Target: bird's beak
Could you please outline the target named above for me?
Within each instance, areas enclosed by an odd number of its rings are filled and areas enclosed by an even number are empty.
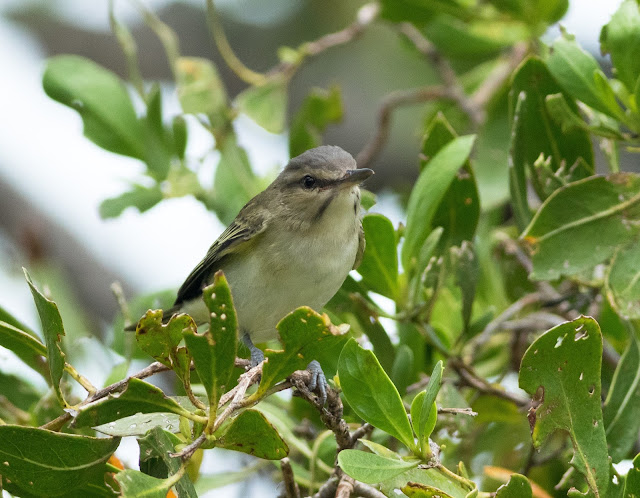
[[[362,169],[347,170],[346,175],[339,180],[339,183],[345,185],[355,185],[361,183],[374,174],[374,170],[367,168],[360,168]]]

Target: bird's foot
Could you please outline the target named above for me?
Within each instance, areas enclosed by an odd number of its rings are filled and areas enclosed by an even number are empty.
[[[246,345],[250,352],[250,368],[253,368],[257,366],[265,360],[265,357],[263,351],[256,347],[251,340],[249,334],[245,333],[242,337],[242,342]]]
[[[315,392],[318,396],[317,401],[320,406],[322,406],[326,403],[327,397],[327,391],[329,387],[323,371],[319,363],[315,359],[307,365],[307,370],[310,374],[310,377],[307,383],[307,387],[310,392]]]

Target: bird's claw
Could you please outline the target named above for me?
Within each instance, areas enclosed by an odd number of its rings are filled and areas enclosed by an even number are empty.
[[[307,369],[310,372],[311,376],[307,386],[311,392],[317,391],[318,395],[318,401],[321,407],[326,403],[328,384],[323,371],[319,363],[315,359],[308,364]]]

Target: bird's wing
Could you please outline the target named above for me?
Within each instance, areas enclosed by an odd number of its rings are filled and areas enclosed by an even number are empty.
[[[366,241],[363,227],[362,223],[360,223],[358,235],[359,243],[355,261],[352,269],[357,269],[362,261],[366,245]]]
[[[198,264],[180,287],[174,304],[178,305],[185,301],[198,297],[202,293],[202,289],[207,285],[210,277],[218,268],[222,259],[231,253],[235,253],[242,250],[243,246],[250,244],[254,237],[263,232],[267,225],[265,216],[258,216],[252,209],[252,217],[243,216],[242,211],[213,244],[208,251],[204,259]]]

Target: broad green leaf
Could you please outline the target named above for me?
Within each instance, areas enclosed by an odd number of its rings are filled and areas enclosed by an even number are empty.
[[[213,283],[203,290],[203,299],[210,313],[210,322],[209,329],[204,333],[200,335],[196,333],[194,327],[183,331],[185,342],[192,356],[196,370],[206,390],[210,405],[214,411],[221,396],[229,385],[233,371],[237,345],[238,323],[231,293],[226,278],[220,270],[215,274]]]
[[[259,125],[271,133],[280,133],[284,130],[287,104],[287,82],[283,79],[275,79],[259,86],[253,86],[244,91],[236,97],[235,103],[239,110],[245,113]]]
[[[392,478],[410,469],[417,467],[420,462],[419,460],[406,461],[393,458],[387,458],[378,455],[357,450],[346,449],[338,453],[338,463],[344,472],[353,478],[359,481],[370,484],[375,484]]]
[[[521,206],[517,212],[522,222],[529,223],[530,217],[526,203],[526,172],[528,172],[538,196],[544,201],[558,186],[551,179],[542,175],[534,166],[539,157],[550,158],[550,171],[563,182],[570,182],[584,178],[594,173],[594,160],[592,146],[588,132],[581,128],[565,130],[556,121],[546,106],[546,96],[561,93],[562,89],[554,80],[543,61],[534,57],[530,57],[520,65],[513,78],[510,93],[510,112],[513,122],[511,140],[510,163],[512,183],[516,189],[512,191],[512,197],[518,201]],[[577,104],[565,95],[566,103],[572,111],[577,112]],[[587,169],[576,167],[576,162],[581,158],[588,165]]]
[[[119,438],[98,438],[53,432],[38,428],[7,425],[0,425],[0,468],[3,478],[7,479],[31,495],[48,496],[64,495],[88,481],[99,480],[106,470],[105,463],[121,442]]]
[[[318,146],[322,144],[322,134],[328,125],[341,121],[343,114],[340,89],[337,85],[333,85],[327,90],[313,88],[307,96],[292,119],[289,132],[289,157],[296,157],[305,151]]]
[[[404,461],[401,455],[389,449],[383,445],[370,440],[364,439],[359,439],[358,441],[375,454],[382,457],[394,459]]]
[[[161,182],[167,179],[171,163],[171,159],[172,155],[170,137],[164,126],[162,110],[162,94],[158,83],[154,83],[147,95],[146,101],[147,107],[147,115],[143,121],[145,162],[150,176],[154,178],[157,182]]]
[[[600,35],[601,50],[603,54],[609,53],[613,64],[616,77],[623,82],[629,91],[633,91],[637,80],[640,75],[640,60],[637,56],[640,50],[640,9],[637,0],[624,0],[608,22],[602,29]]]
[[[626,172],[605,177],[592,177],[572,183],[556,191],[544,202],[521,237],[531,246],[533,269],[531,278],[538,280],[552,280],[564,275],[573,275],[593,267],[612,255],[619,246],[633,240],[640,230],[640,177]]]
[[[224,112],[227,105],[227,97],[224,85],[213,62],[208,59],[193,57],[179,57],[176,62],[177,95],[184,112],[188,114],[199,114],[216,115]]]
[[[256,405],[255,409],[265,415],[268,421],[275,429],[289,447],[299,452],[307,458],[311,458],[312,453],[309,442],[293,433],[296,425],[296,421],[292,418],[288,412],[288,407],[277,406],[268,399]]]
[[[425,390],[425,394],[421,405],[416,404],[415,412],[413,403],[411,407],[411,414],[414,428],[424,453],[429,447],[429,443],[428,439],[432,432],[435,424],[435,418],[433,413],[437,413],[437,408],[435,404],[436,397],[441,386],[444,367],[442,361],[438,361],[432,372],[429,382]]]
[[[289,449],[286,443],[272,424],[266,418],[263,414],[255,410],[245,410],[220,432],[216,434],[216,447],[243,452],[259,458],[271,460],[280,460],[289,454]]]
[[[138,323],[136,330],[136,339],[139,347],[157,361],[176,371],[181,379],[186,373],[182,367],[178,354],[178,346],[186,332],[194,333],[197,328],[195,323],[189,315],[183,314],[173,315],[167,323],[163,324],[163,310],[148,310]]]
[[[113,73],[90,60],[76,55],[58,55],[48,60],[43,79],[43,87],[48,96],[57,101],[78,111],[83,120],[85,136],[106,150],[144,160],[144,137],[143,128],[137,117],[132,103],[123,82]]]
[[[428,276],[439,266],[435,262],[435,254],[444,230],[440,227],[435,227],[425,240],[419,252],[416,264],[415,263],[414,274],[411,279],[409,293],[409,306],[414,306],[422,301],[424,287],[431,287]]]
[[[46,370],[45,361],[47,354],[47,349],[40,341],[24,331],[4,321],[0,321],[0,346],[4,347],[10,350],[14,353],[25,363],[39,373],[44,374]]]
[[[512,474],[507,484],[500,486],[496,492],[496,498],[532,498],[532,490],[531,485],[525,476],[518,474]]]
[[[573,443],[574,453],[571,463],[584,476],[591,491],[595,496],[604,496],[608,485],[609,469],[606,440],[601,407],[601,386],[600,373],[602,354],[602,336],[597,322],[589,317],[582,317],[553,328],[538,338],[527,350],[522,360],[519,379],[520,387],[532,395],[542,390],[542,403],[528,416],[533,428],[532,435],[534,446],[538,447],[554,432],[558,430],[568,433]]]
[[[610,458],[616,463],[625,458],[634,445],[635,440],[640,429],[640,344],[634,330],[630,330],[630,341],[626,350],[620,359],[616,368],[603,409],[603,416]]]
[[[118,473],[115,477],[121,488],[121,495],[130,498],[166,498],[168,493],[174,483],[170,478],[166,479],[159,479],[145,474],[139,471],[127,469]]]
[[[437,469],[425,469],[415,468],[409,470],[402,474],[381,483],[380,488],[383,493],[388,496],[392,496],[395,494],[394,489],[399,488],[404,490],[407,485],[407,491],[411,492],[428,491],[439,491],[442,498],[471,498],[477,494],[477,488],[473,482],[467,481],[462,477],[454,478],[442,473]],[[438,494],[436,493],[433,498],[437,498]]]
[[[352,308],[352,312],[355,316],[359,324],[373,346],[373,350],[385,371],[389,374],[392,370],[395,359],[395,348],[387,332],[380,322],[376,313],[372,312],[365,302],[358,300],[354,300]]]
[[[137,413],[137,414],[118,419],[118,420],[99,425],[93,427],[93,429],[103,434],[120,437],[131,436],[142,436],[155,427],[159,427],[169,432],[177,432],[179,428],[180,415],[169,413]]]
[[[372,352],[361,348],[354,339],[350,339],[344,347],[340,356],[338,368],[338,373],[342,390],[347,401],[357,415],[374,426],[392,435],[411,449],[415,448],[413,433],[402,402],[400,395]]]
[[[144,463],[152,459],[159,459],[162,463],[164,477],[175,474],[180,469],[182,462],[179,457],[172,457],[170,454],[175,452],[177,443],[182,443],[182,441],[172,434],[158,427],[151,429],[144,437],[137,439],[140,447],[140,463],[142,468]],[[175,485],[178,495],[182,498],[188,498],[197,497],[195,489],[189,475],[186,473]]]
[[[189,414],[187,410],[175,401],[165,395],[161,389],[139,379],[131,378],[124,391],[114,394],[82,407],[78,411],[73,423],[75,427],[97,426],[139,413],[145,413],[168,412],[180,415]]]
[[[390,220],[381,214],[367,214],[362,221],[366,239],[366,246],[363,258],[358,270],[362,277],[363,284],[376,292],[392,299],[396,299],[398,288],[398,267],[396,237],[395,231]]]
[[[633,461],[633,467],[629,471],[627,475],[625,484],[624,493],[624,498],[637,498],[640,494],[640,454],[637,454]]]
[[[565,90],[575,98],[595,109],[619,120],[624,120],[624,114],[617,102],[612,89],[593,56],[581,48],[573,36],[565,34],[553,43],[550,54],[546,60],[547,66],[552,75]]]
[[[24,274],[33,296],[40,319],[47,349],[47,355],[50,376],[53,388],[57,398],[62,407],[68,406],[63,396],[60,385],[65,365],[65,355],[60,347],[60,343],[65,333],[63,326],[62,321],[57,305],[38,290],[33,283],[26,269],[23,268]]]
[[[410,482],[403,487],[402,488],[402,492],[410,498],[453,498],[452,495],[445,492],[440,489],[430,485],[417,483],[413,482]]]
[[[0,366],[0,393],[5,399],[0,404],[0,418],[6,423],[24,423],[30,421],[24,419],[20,413],[16,413],[11,409],[7,409],[7,401],[25,412],[30,410],[34,404],[42,399],[42,393],[28,382],[24,380],[21,376],[10,374],[5,374]]]
[[[606,292],[609,301],[612,307],[622,316],[628,319],[640,319],[640,244],[634,241],[626,246],[620,247],[617,251],[608,269],[605,280]]]
[[[395,357],[391,372],[391,378],[394,384],[401,395],[404,395],[408,386],[411,382],[411,380],[414,370],[414,354],[412,349],[405,344],[399,344],[396,350]]]
[[[101,218],[105,219],[119,217],[128,207],[134,207],[141,213],[150,209],[160,202],[163,198],[163,193],[158,185],[151,187],[146,187],[139,185],[133,185],[132,190],[126,192],[116,197],[106,199],[100,203],[99,212]]]
[[[470,135],[456,138],[443,147],[428,163],[423,169],[413,189],[409,199],[407,211],[407,224],[405,232],[405,240],[402,250],[402,262],[406,271],[410,271],[416,266],[419,250],[433,228],[432,223],[433,218],[444,196],[459,170],[469,157],[474,140],[474,136]]]
[[[424,402],[427,397],[425,391],[421,391],[414,399],[411,405],[411,418],[414,431],[420,430],[421,434],[417,434],[419,443],[421,450],[421,457],[425,460],[431,459],[431,451],[429,443],[429,438],[435,427],[437,420],[437,406],[434,400],[431,405],[426,407],[426,418],[422,417],[425,410]]]
[[[265,355],[268,360],[263,367],[262,378],[256,395],[259,396],[280,380],[284,379],[297,370],[305,369],[312,360],[318,360],[323,366],[326,361],[337,358],[347,337],[337,328],[333,326],[326,315],[320,315],[308,307],[301,307],[286,316],[278,323],[277,327],[282,345],[284,349],[280,351],[266,350]]]
[[[422,155],[420,163],[421,170],[428,162],[439,150],[452,140],[457,137],[457,134],[442,112],[439,111],[436,115],[430,122],[425,132],[422,144],[421,151]]]

